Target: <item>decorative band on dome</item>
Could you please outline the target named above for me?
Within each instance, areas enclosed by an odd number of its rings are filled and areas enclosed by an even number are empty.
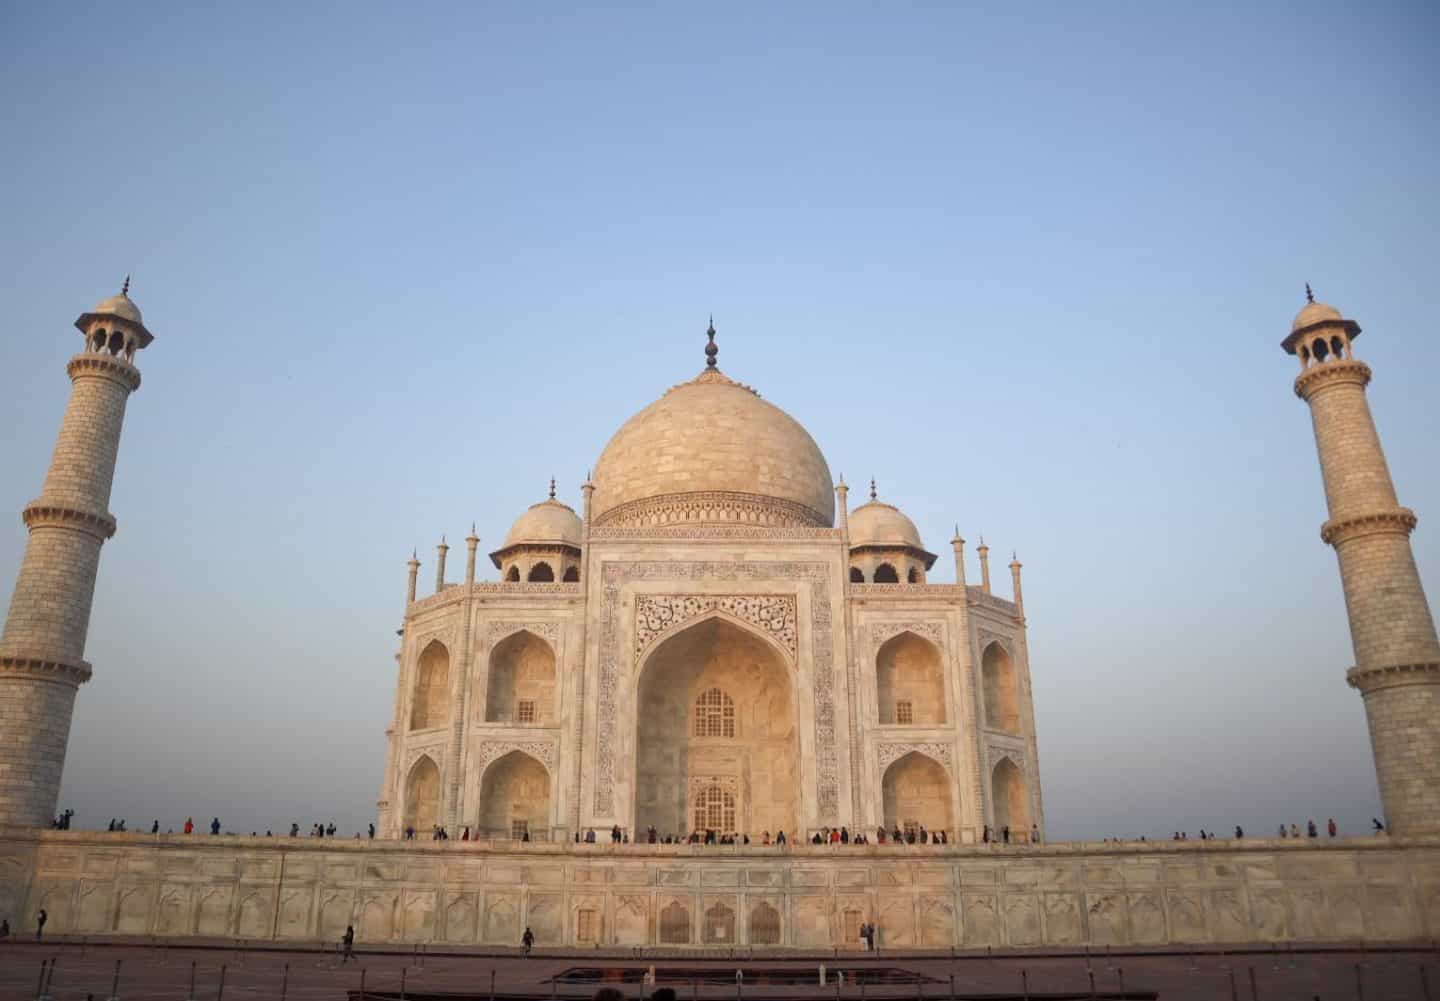
[[[597,526],[628,527],[645,527],[674,524],[735,524],[774,527],[829,527],[828,521],[822,514],[802,504],[784,499],[740,492],[720,491],[675,493],[633,500],[607,510],[594,521]]]

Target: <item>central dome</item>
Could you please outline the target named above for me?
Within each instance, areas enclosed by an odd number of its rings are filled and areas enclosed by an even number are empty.
[[[678,385],[627,421],[605,446],[594,472],[593,516],[597,525],[640,526],[676,523],[707,523],[831,527],[834,519],[834,495],[827,462],[811,435],[787,413],[712,368],[689,382]]]

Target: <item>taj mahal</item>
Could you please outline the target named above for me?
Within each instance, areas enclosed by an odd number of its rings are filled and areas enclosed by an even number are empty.
[[[365,942],[513,945],[527,927],[546,945],[803,950],[855,948],[867,923],[892,950],[1355,941],[1419,942],[1440,936],[1440,643],[1409,544],[1417,515],[1399,503],[1366,397],[1372,369],[1354,353],[1361,326],[1310,294],[1279,346],[1300,365],[1292,390],[1308,406],[1330,513],[1319,534],[1336,551],[1353,646],[1344,680],[1362,696],[1388,829],[1385,837],[1096,843],[1047,839],[1019,559],[997,594],[984,540],[970,554],[957,526],[949,542],[956,584],[929,582],[936,559],[917,526],[873,480],[857,506],[809,432],[777,405],[721,371],[713,322],[698,375],[674,385],[618,427],[580,488],[578,511],[550,491],[516,518],[500,546],[484,555],[472,526],[462,571],[452,574],[443,538],[423,595],[418,554],[410,559],[374,841],[52,831],[76,694],[93,672],[85,646],[101,547],[118,529],[110,494],[126,405],[142,382],[137,356],[154,341],[127,285],[78,317],[79,348],[66,365],[73,386],[41,493],[21,514],[29,535],[0,644],[0,914],[19,926],[44,911],[58,934],[315,941],[354,927]],[[698,831],[719,833],[723,845],[687,843]],[[867,842],[831,845],[837,829]]]
[[[626,421],[599,456],[578,513],[551,495],[520,514],[490,558],[500,582],[477,582],[477,538],[468,538],[463,583],[446,580],[446,547],[438,549],[434,594],[417,598],[418,562],[412,560],[387,771],[378,813],[382,833],[468,828],[481,836],[565,840],[595,828],[677,835],[698,831],[810,839],[823,830],[943,832],[962,844],[984,839],[985,828],[1020,844],[1044,828],[1018,561],[1010,562],[1011,596],[992,594],[987,546],[978,547],[980,584],[967,586],[964,539],[950,539],[958,585],[930,585],[925,577],[937,558],[906,514],[876,495],[853,508],[811,435],[783,410],[720,371],[712,324],[704,369]]]

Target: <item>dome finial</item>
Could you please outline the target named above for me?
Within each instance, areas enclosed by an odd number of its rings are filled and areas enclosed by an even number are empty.
[[[711,369],[715,368],[717,364],[716,359],[718,352],[718,348],[715,342],[716,331],[713,324],[713,314],[711,314],[707,331],[708,342],[705,348],[705,353],[707,357],[706,366]]]
[[[1315,303],[1313,292],[1310,285],[1307,281],[1305,284],[1305,292],[1308,303]]]
[[[877,498],[876,479],[872,475],[870,483],[870,500],[874,502]]]
[[[556,496],[556,481],[554,476],[550,477],[549,494],[549,499],[554,500]]]
[[[122,286],[121,295],[128,298],[128,291],[130,284],[130,275],[127,273]]]

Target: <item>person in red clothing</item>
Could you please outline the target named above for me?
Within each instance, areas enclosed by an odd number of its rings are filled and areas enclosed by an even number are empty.
[[[1337,825],[1335,820],[1333,817],[1328,820],[1328,835],[1333,838],[1337,835],[1338,831]]]
[[[193,833],[194,826],[193,822],[193,818],[187,818],[183,830],[184,834],[188,835]]]

